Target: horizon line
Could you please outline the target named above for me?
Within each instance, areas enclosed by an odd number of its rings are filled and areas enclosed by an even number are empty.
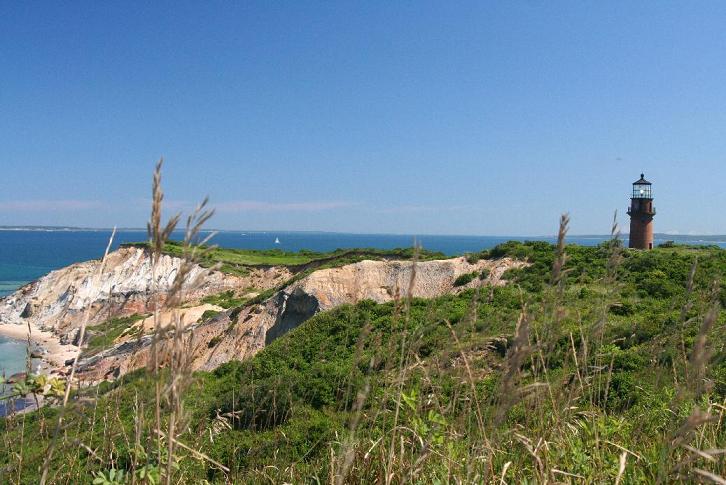
[[[213,232],[220,233],[294,233],[327,234],[369,235],[380,236],[402,236],[423,237],[427,236],[442,237],[486,237],[509,238],[550,238],[557,237],[555,233],[548,235],[531,235],[483,234],[429,233],[402,233],[380,232],[358,232],[315,230],[291,230],[283,229],[279,230],[271,229],[220,229],[212,228],[202,230],[202,232],[209,233]],[[52,226],[48,225],[0,225],[0,231],[22,231],[55,232],[89,232],[112,231],[113,227]],[[655,232],[654,235],[669,237],[706,237],[711,238],[722,237],[726,238],[726,234],[683,234],[661,233]],[[608,234],[585,233],[581,234],[568,234],[568,238],[577,237],[588,237],[607,238],[612,236]],[[116,231],[148,232],[146,228],[137,227],[116,227]],[[629,236],[629,233],[621,232],[620,236]],[[176,228],[175,232],[184,230]]]

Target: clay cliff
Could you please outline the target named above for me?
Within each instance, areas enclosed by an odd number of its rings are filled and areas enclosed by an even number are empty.
[[[506,283],[502,278],[504,271],[525,264],[508,258],[471,263],[463,257],[414,263],[410,261],[367,260],[335,268],[321,269],[296,279],[286,267],[252,268],[247,276],[234,276],[196,266],[189,275],[190,281],[202,275],[202,284],[185,294],[185,302],[177,314],[186,324],[193,369],[211,370],[228,361],[250,357],[274,340],[319,313],[346,304],[369,300],[381,303],[408,296],[431,298],[481,285],[500,285]],[[93,284],[100,262],[94,261],[76,264],[53,272],[0,301],[0,323],[26,324],[51,331],[61,339],[72,341],[84,317],[84,309],[90,309],[90,325],[101,324],[110,318],[151,312],[153,300],[161,301],[172,284],[182,260],[165,255],[156,268],[154,282],[151,277],[151,259],[145,249],[123,248],[108,257],[106,269],[100,279]],[[110,348],[82,358],[78,372],[81,378],[90,381],[113,378],[146,365],[150,354],[153,324],[150,318],[134,323],[134,331],[121,333]],[[203,297],[230,290],[236,294],[244,294],[250,287],[259,290],[278,288],[268,299],[228,310],[200,303]],[[161,320],[168,321],[175,316],[173,312],[161,313]],[[478,275],[463,283],[456,278],[474,273]],[[213,310],[213,317],[201,318],[206,310]]]
[[[174,281],[182,262],[180,258],[163,255],[157,263],[152,281],[151,257],[145,249],[130,247],[125,247],[109,254],[103,273],[98,275],[100,260],[78,263],[52,272],[36,281],[25,286],[0,301],[0,324],[30,325],[39,329],[50,331],[63,340],[71,340],[85,317],[85,311],[89,312],[89,326],[101,323],[111,318],[150,312],[155,301],[160,305]],[[248,276],[234,276],[195,265],[187,276],[187,281],[194,281],[201,277],[202,284],[192,289],[187,289],[184,296],[185,301],[193,303],[207,296],[227,290],[234,290],[251,287],[263,289],[275,287],[290,277],[291,273],[284,268],[251,270]]]

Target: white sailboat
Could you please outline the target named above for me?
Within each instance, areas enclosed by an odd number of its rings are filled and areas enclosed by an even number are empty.
[[[276,237],[275,241],[273,242],[276,244],[280,244],[280,242],[279,238]]]

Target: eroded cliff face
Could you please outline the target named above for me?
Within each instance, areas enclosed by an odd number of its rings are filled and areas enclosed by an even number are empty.
[[[384,303],[410,294],[415,297],[432,298],[482,284],[503,285],[502,274],[510,268],[521,267],[524,263],[506,258],[494,261],[483,260],[473,264],[463,258],[415,263],[404,261],[365,261],[336,268],[319,270],[279,291],[264,302],[238,310],[223,312],[211,319],[192,326],[186,337],[190,340],[191,357],[193,369],[211,370],[228,361],[246,359],[263,349],[269,343],[307,320],[318,312],[329,310],[344,304],[368,300]],[[119,345],[81,363],[81,372],[89,381],[118,376],[147,364],[150,350],[150,336]],[[454,283],[459,276],[484,270],[489,275],[483,280],[476,278],[467,284],[455,288]]]
[[[211,370],[230,360],[249,358],[270,343],[318,313],[346,304],[368,299],[381,303],[408,296],[432,298],[482,284],[503,285],[502,274],[507,270],[525,264],[508,258],[470,263],[463,257],[443,260],[417,262],[384,260],[359,262],[336,268],[318,270],[286,286],[293,275],[286,267],[251,268],[247,276],[233,276],[194,265],[186,281],[201,281],[192,289],[186,284],[181,309],[161,311],[158,325],[164,326],[178,318],[187,330],[183,337],[188,340],[193,369]],[[65,342],[78,344],[76,336],[88,310],[90,328],[113,318],[152,312],[156,302],[161,303],[172,286],[182,263],[181,259],[163,255],[152,272],[152,259],[145,249],[128,247],[109,254],[103,274],[98,275],[100,260],[80,263],[53,272],[0,301],[0,324],[16,324],[50,331]],[[150,317],[133,323],[116,338],[112,347],[82,358],[79,364],[79,377],[91,381],[114,378],[146,365],[150,358],[151,334],[156,323]],[[225,311],[221,308],[199,303],[202,298],[230,290],[238,296],[250,291],[284,287],[263,302]],[[485,279],[475,278],[465,285],[454,286],[458,277],[475,272],[487,275]],[[161,360],[163,364],[166,342],[160,344]],[[216,316],[204,318],[205,311],[219,312]]]
[[[89,325],[98,324],[111,318],[146,313],[152,309],[154,300],[161,303],[173,283],[182,263],[181,259],[165,255],[160,258],[152,275],[152,260],[145,249],[127,247],[109,254],[103,274],[98,275],[100,260],[79,263],[52,272],[0,301],[0,323],[27,325],[50,331],[66,341],[72,341],[75,331],[81,324],[88,310]],[[225,291],[252,287],[264,289],[274,287],[291,277],[289,271],[284,269],[252,270],[250,275],[243,277],[233,276],[216,271],[211,272],[200,266],[194,266],[188,276],[186,281],[194,281],[201,276],[201,284],[193,289],[186,287],[184,294],[184,302],[195,302],[206,296]]]

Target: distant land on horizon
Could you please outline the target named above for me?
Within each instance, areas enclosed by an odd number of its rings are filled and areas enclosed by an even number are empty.
[[[208,229],[203,232],[238,233],[286,233],[309,234],[348,234],[371,235],[401,235],[471,237],[495,237],[504,238],[509,237],[520,239],[528,237],[537,238],[552,238],[555,234],[545,235],[505,235],[495,234],[491,235],[479,234],[441,234],[413,233],[381,233],[369,232],[359,233],[340,231],[327,231],[311,230],[307,231],[297,230],[276,230],[272,229],[266,230],[224,229]],[[83,232],[111,231],[111,227],[54,226],[34,225],[0,225],[0,231],[12,231]],[[726,238],[726,234],[684,234],[662,233],[657,232],[653,234],[659,239],[673,238],[674,240],[700,238],[704,240],[714,240]],[[568,234],[568,237],[585,238],[598,238],[609,237],[609,234]],[[146,228],[136,227],[122,227],[115,229],[119,232],[125,231],[132,232],[146,232]],[[621,236],[627,236],[628,232],[621,232]]]

